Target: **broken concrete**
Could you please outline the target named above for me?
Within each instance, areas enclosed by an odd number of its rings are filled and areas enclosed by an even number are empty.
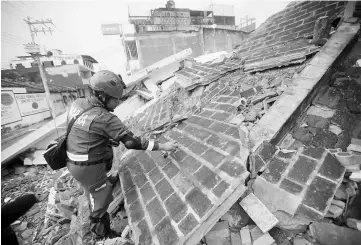
[[[316,239],[317,242],[321,244],[332,245],[337,245],[341,244],[346,245],[351,245],[358,244],[361,238],[361,232],[359,231],[334,225],[332,224],[316,222],[312,224],[311,224],[310,228],[312,236]]]

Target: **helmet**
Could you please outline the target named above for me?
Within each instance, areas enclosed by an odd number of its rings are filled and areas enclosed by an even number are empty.
[[[101,70],[92,76],[90,80],[90,84],[91,88],[95,91],[101,91],[108,95],[116,98],[119,99],[122,97],[123,91],[123,84],[121,79],[119,76],[112,72],[107,70]]]

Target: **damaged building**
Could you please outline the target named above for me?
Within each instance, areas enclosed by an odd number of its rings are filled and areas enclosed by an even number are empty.
[[[114,148],[115,155],[113,170],[118,172],[122,183],[114,192],[115,198],[108,211],[113,215],[112,227],[120,233],[120,237],[97,242],[97,244],[159,244],[163,245],[192,244],[251,244],[255,245],[288,244],[358,244],[361,238],[360,186],[361,142],[361,48],[359,4],[354,2],[295,1],[271,17],[244,40],[236,50],[211,61],[201,63],[187,58],[173,75],[173,84],[163,89],[147,108],[125,122],[134,133],[162,141],[178,141],[179,149],[172,153],[128,151],[123,147]],[[38,216],[38,229],[34,229],[33,244],[94,244],[89,229],[89,204],[79,185],[65,171],[43,179],[37,186],[46,184],[51,188],[48,204],[34,207],[45,214],[45,221]],[[16,185],[14,180],[2,184],[3,193]],[[19,235],[29,231],[14,227]]]

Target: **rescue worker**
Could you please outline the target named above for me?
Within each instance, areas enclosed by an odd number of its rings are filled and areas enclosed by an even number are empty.
[[[177,148],[177,143],[173,142],[159,143],[153,140],[148,140],[141,137],[136,137],[121,121],[118,117],[111,113],[119,105],[123,92],[122,79],[111,71],[103,70],[98,72],[90,79],[91,95],[86,98],[79,98],[73,102],[68,114],[68,123],[83,111],[91,107],[91,109],[80,115],[73,125],[67,139],[67,167],[74,178],[81,183],[86,192],[90,193],[91,210],[90,219],[90,227],[92,232],[96,234],[99,239],[110,235],[110,217],[107,208],[113,199],[112,194],[112,188],[119,180],[110,182],[106,175],[109,170],[109,158],[112,154],[109,155],[109,143],[117,143],[122,142],[127,149],[158,151],[156,150],[172,151]]]

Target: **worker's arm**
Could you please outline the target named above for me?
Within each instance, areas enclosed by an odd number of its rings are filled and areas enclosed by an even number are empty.
[[[123,124],[119,118],[114,115],[109,118],[106,124],[106,128],[104,130],[107,136],[117,142],[122,142],[127,149],[143,150],[158,151],[156,150],[172,151],[177,148],[177,144],[173,142],[159,143],[153,140],[149,140],[142,137],[136,136]]]

